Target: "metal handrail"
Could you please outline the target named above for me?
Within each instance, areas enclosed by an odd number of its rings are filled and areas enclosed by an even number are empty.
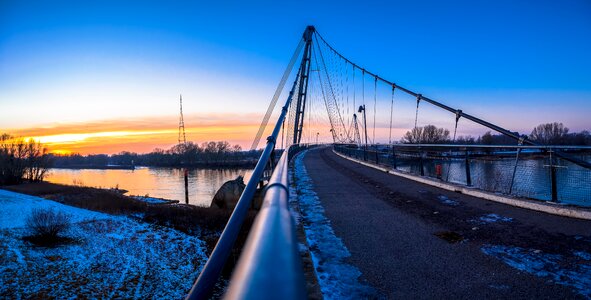
[[[246,244],[237,266],[231,279],[228,291],[225,296],[226,299],[306,299],[306,291],[301,259],[299,251],[294,221],[289,210],[288,165],[290,151],[284,151],[267,186],[262,206],[252,227]],[[290,149],[297,147],[293,145]]]
[[[367,146],[373,147],[376,146],[382,146],[404,148],[446,148],[498,148],[509,149],[507,148],[516,149],[541,149],[545,150],[560,149],[585,150],[591,150],[591,146],[584,146],[562,145],[498,145],[486,145],[464,144],[371,144]],[[358,146],[355,144],[334,144],[337,145],[343,145],[341,146],[353,145]]]
[[[298,76],[296,76],[296,80],[290,92],[287,100],[275,125],[273,132],[267,139],[267,143],[255,167],[251,176],[235,207],[233,212],[208,260],[195,283],[186,298],[187,300],[204,299],[208,299],[218,279],[234,245],[255,193],[259,182],[275,148],[276,141],[287,113],[293,97]]]

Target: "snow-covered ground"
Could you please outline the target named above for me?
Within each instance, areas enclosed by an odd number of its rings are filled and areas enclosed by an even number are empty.
[[[54,298],[61,299],[81,297],[88,298],[122,298],[181,299],[186,295],[197,276],[206,259],[204,243],[197,238],[169,228],[150,225],[125,217],[109,215],[63,205],[49,200],[0,190],[0,298],[18,299],[23,298]],[[52,248],[37,247],[21,239],[30,234],[24,226],[27,217],[33,208],[51,208],[71,215],[74,223],[66,236],[76,239],[77,242]]]
[[[290,197],[298,199],[290,199],[290,201],[298,201],[302,215],[296,216],[296,221],[302,222],[303,226],[321,291],[325,299],[363,299],[376,297],[376,291],[371,287],[361,284],[358,280],[362,273],[355,267],[346,263],[345,259],[351,255],[341,239],[336,236],[328,219],[324,216],[324,210],[318,197],[314,191],[312,182],[303,163],[305,152],[295,157],[294,166],[290,171],[290,176],[294,179],[295,191],[290,190]]]
[[[110,218],[110,215],[77,208],[61,204],[57,202],[51,201],[41,198],[12,192],[4,190],[0,190],[0,230],[4,229],[25,227],[26,217],[27,219],[33,209],[53,209],[70,215],[73,222],[79,222],[97,219],[103,219]]]
[[[164,204],[173,202],[174,201],[164,199],[151,197],[145,196],[131,196],[132,198],[151,204]]]

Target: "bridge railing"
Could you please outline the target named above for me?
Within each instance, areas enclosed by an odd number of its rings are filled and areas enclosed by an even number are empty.
[[[287,168],[286,164],[288,160],[289,153],[293,153],[299,146],[291,147],[289,151],[284,151],[282,157],[278,162],[275,158],[277,140],[289,108],[294,96],[301,68],[300,69],[286,101],[258,161],[217,243],[194,285],[188,294],[187,299],[208,299],[212,292],[230,255],[252,202],[259,183],[264,180],[269,171],[274,170],[270,178],[265,197],[266,199],[261,208],[263,218],[260,222],[258,216],[255,222],[254,233],[256,237],[249,238],[248,242],[251,253],[261,251],[270,255],[281,255],[280,253],[266,253],[271,250],[292,253],[288,245],[293,242],[291,233],[284,230],[293,230],[293,224],[283,217],[290,212],[285,210],[283,204],[286,195],[281,192],[287,185]],[[266,274],[273,273],[272,268],[280,268],[284,266],[278,265],[265,264],[259,269],[240,267],[251,271],[241,273],[255,278],[238,278],[232,281],[239,285],[245,281],[257,284],[259,279],[267,276]],[[251,291],[248,286],[241,285],[241,288],[233,288],[242,291]],[[259,296],[272,291],[268,288],[259,290]],[[247,298],[242,294],[232,293],[233,298]],[[270,243],[280,243],[274,249]],[[293,284],[294,288],[301,282],[297,281]],[[297,259],[293,255],[289,254],[292,259]],[[286,287],[272,287],[282,289]],[[300,296],[298,292],[293,296]]]
[[[415,175],[429,177],[446,182],[472,187],[490,192],[525,198],[591,207],[591,170],[561,158],[556,153],[565,154],[587,162],[591,161],[591,146],[534,146],[500,145],[423,145],[419,144],[363,145],[340,144],[334,146],[335,151],[354,158]]]
[[[305,283],[295,226],[289,207],[289,183],[288,168],[289,160],[297,153],[310,147],[307,145],[293,145],[288,150],[283,152],[266,187],[262,206],[252,227],[239,261],[231,279],[226,297],[230,299],[306,299],[306,292]]]

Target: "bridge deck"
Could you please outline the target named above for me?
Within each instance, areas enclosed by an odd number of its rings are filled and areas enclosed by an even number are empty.
[[[549,278],[538,277],[511,267],[494,257],[482,253],[481,248],[487,245],[513,246],[531,249],[530,253],[552,253],[572,257],[575,250],[590,252],[589,231],[591,222],[549,215],[517,208],[439,189],[378,171],[336,156],[329,147],[315,151],[309,151],[304,159],[304,163],[336,235],[341,238],[352,255],[347,261],[362,272],[361,280],[375,288],[384,296],[391,298],[568,298],[577,297],[577,291],[569,286],[556,284]],[[510,221],[486,222],[479,219],[492,213],[513,219]],[[455,233],[462,237],[462,242],[452,242],[438,236],[453,237]]]

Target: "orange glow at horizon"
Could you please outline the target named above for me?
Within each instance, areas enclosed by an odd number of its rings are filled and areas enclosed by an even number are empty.
[[[71,124],[60,124],[38,128],[32,128],[9,130],[8,133],[26,139],[32,139],[45,145],[51,153],[62,155],[76,153],[84,155],[89,154],[115,154],[124,151],[143,153],[152,152],[155,148],[168,149],[178,143],[178,131],[172,118],[155,117],[138,120],[112,120]],[[209,141],[228,141],[231,145],[238,144],[244,149],[249,149],[259,125],[257,121],[258,115],[233,115],[223,116],[217,115],[213,116],[202,117],[200,124],[186,124],[186,134],[187,140],[198,144]]]

